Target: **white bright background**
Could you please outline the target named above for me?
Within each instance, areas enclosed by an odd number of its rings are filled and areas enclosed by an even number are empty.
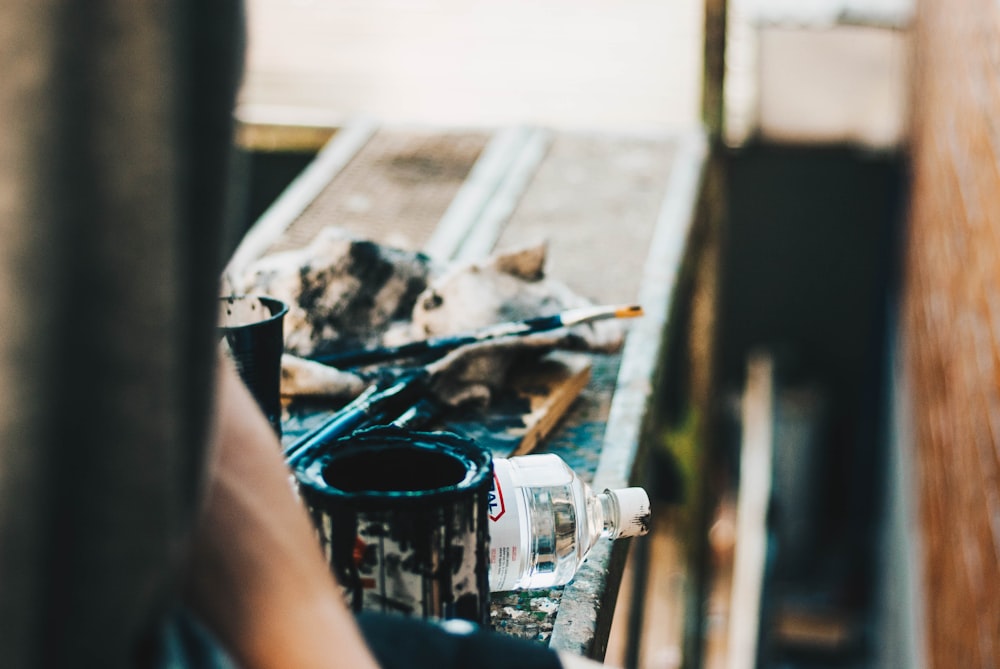
[[[701,0],[248,0],[249,48],[247,76],[241,98],[244,115],[280,111],[336,121],[363,114],[385,122],[469,126],[488,126],[529,123],[561,128],[630,130],[687,128],[699,121],[703,8]]]

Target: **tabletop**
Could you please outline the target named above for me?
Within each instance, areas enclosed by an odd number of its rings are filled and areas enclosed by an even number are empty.
[[[537,241],[547,242],[546,272],[597,303],[637,303],[645,315],[629,325],[623,349],[613,354],[590,354],[589,375],[553,425],[545,425],[532,449],[558,454],[595,489],[623,487],[637,482],[664,350],[664,337],[689,241],[708,150],[702,133],[640,134],[560,132],[534,127],[474,129],[384,127],[368,119],[340,127],[311,163],[253,225],[232,257],[228,271],[234,272],[264,254],[305,246],[322,227],[335,224],[361,237],[453,261],[477,259],[493,251]],[[494,629],[581,655],[603,659],[625,561],[627,542],[602,540],[594,547],[570,584],[550,590],[494,593],[491,606]],[[308,423],[289,421],[284,438],[287,443],[308,428]]]

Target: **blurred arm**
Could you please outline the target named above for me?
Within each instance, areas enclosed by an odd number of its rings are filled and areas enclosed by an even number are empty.
[[[210,469],[205,506],[194,538],[187,587],[188,603],[241,665],[249,669],[333,667],[372,668],[377,666],[369,652],[324,559],[306,511],[294,495],[276,437],[230,364],[224,364],[218,383],[215,432],[215,459]]]

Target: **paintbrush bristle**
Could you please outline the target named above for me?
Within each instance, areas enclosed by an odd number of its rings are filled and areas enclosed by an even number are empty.
[[[616,309],[614,315],[615,318],[632,318],[641,316],[645,313],[640,305],[628,305]]]
[[[643,315],[642,308],[637,305],[613,306],[602,306],[586,307],[570,310],[555,318],[561,319],[563,325],[567,327],[583,323],[601,320],[612,319],[633,318]]]

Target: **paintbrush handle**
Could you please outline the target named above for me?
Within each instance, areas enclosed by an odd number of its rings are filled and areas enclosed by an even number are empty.
[[[380,390],[372,386],[333,415],[322,424],[307,434],[299,438],[284,450],[284,457],[291,468],[297,468],[307,456],[315,455],[322,446],[334,440],[345,436],[369,422],[374,417],[400,411],[411,404],[425,389],[426,373],[420,372],[406,376],[387,388]]]
[[[558,314],[490,325],[471,333],[434,337],[400,345],[360,349],[331,353],[313,357],[314,361],[340,368],[346,368],[411,357],[422,356],[432,353],[443,354],[461,346],[507,336],[534,334],[610,318],[631,318],[642,314],[642,309],[637,305],[616,306],[580,307]]]
[[[388,424],[392,426],[407,429],[417,429],[425,427],[444,413],[445,407],[442,403],[431,396],[418,398],[415,403],[398,415]]]
[[[475,336],[464,336],[443,337],[418,341],[400,345],[365,349],[359,349],[326,354],[311,358],[323,364],[330,365],[341,369],[362,366],[379,362],[421,356],[430,353],[444,353],[465,344],[477,341]]]

